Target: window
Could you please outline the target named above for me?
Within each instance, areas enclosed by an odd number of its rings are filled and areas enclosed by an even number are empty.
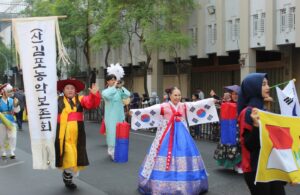
[[[198,33],[196,32],[198,31],[197,27],[194,27],[190,29],[190,35],[192,39],[192,46],[195,47],[197,46],[197,41],[198,43],[197,36]]]
[[[286,32],[295,31],[295,12],[296,8],[294,7],[288,7],[280,9],[279,13],[280,15],[280,33]]]
[[[233,33],[234,37],[233,35],[233,41],[235,41],[239,39],[240,33],[240,19],[235,19],[235,22],[233,28]]]
[[[216,30],[216,24],[211,24],[209,25],[208,26],[208,43],[212,45],[214,45],[216,42],[217,33]]]
[[[215,23],[213,26],[213,40],[212,44],[216,44],[215,43],[217,39],[217,28]]]
[[[235,41],[239,39],[240,29],[240,20],[238,17],[237,19],[229,20],[227,22],[227,40],[231,41]]]
[[[288,27],[290,31],[296,30],[295,29],[295,7],[291,7],[289,8],[288,21]]]
[[[282,9],[280,9],[280,32],[284,32],[287,26],[286,21],[286,9],[284,8]]]
[[[265,13],[262,13],[261,15],[259,27],[259,32],[261,36],[264,34],[265,28]]]
[[[233,24],[232,20],[228,20],[227,23],[227,40],[229,40],[229,42],[232,38],[233,34],[232,30],[233,32],[232,27],[233,29],[232,24],[233,26],[232,22]]]
[[[265,27],[265,13],[260,13],[262,14],[255,14],[252,16],[253,20],[253,36],[256,37],[260,37],[264,35]]]
[[[254,37],[258,35],[258,14],[256,14],[252,16],[253,20],[253,35]]]

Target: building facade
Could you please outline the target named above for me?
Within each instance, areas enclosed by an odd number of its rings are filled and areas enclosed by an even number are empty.
[[[213,89],[222,95],[224,86],[234,84],[239,84],[244,77],[251,72],[268,72],[271,85],[294,78],[298,78],[300,74],[300,54],[299,56],[300,36],[295,36],[300,34],[300,1],[291,0],[199,0],[195,2],[199,4],[195,10],[191,10],[191,14],[189,19],[184,27],[184,32],[188,33],[193,41],[187,49],[181,51],[180,58],[186,65],[180,77],[182,93],[184,97],[190,97],[192,93],[198,89],[201,89],[207,97],[210,89]],[[149,91],[156,91],[161,96],[165,88],[179,84],[178,78],[174,70],[174,59],[163,52],[157,52],[152,57],[151,67],[148,73],[148,87]],[[131,63],[128,52],[127,45],[113,50],[109,60],[110,63],[120,63],[126,66]],[[145,61],[145,56],[140,48],[141,46],[136,37],[132,44],[132,48],[133,56],[132,63],[136,70],[138,70],[139,65]],[[133,84],[130,89],[141,94],[144,93],[143,80],[142,75],[136,74],[133,78]],[[105,53],[105,48],[94,54],[95,58],[94,62],[95,66],[102,65]],[[297,90],[300,91],[300,84],[296,83]],[[99,82],[102,83],[103,78],[99,77]]]
[[[150,94],[155,91],[162,97],[164,89],[181,84],[183,97],[190,97],[197,89],[201,89],[207,98],[210,89],[214,89],[221,97],[223,93],[223,86],[237,84],[250,72],[268,72],[271,85],[295,78],[299,81],[300,69],[300,36],[295,36],[300,34],[300,1],[292,0],[194,0],[198,5],[191,13],[182,30],[190,36],[192,42],[188,48],[181,49],[178,56],[184,66],[180,70],[180,76],[176,75],[175,59],[166,52],[157,51],[152,54],[150,67],[147,71],[147,86]],[[133,92],[144,93],[144,80],[141,68],[141,64],[145,63],[146,58],[138,38],[134,36],[131,45],[132,58],[130,57],[127,43],[118,48],[113,49],[108,58],[109,63],[120,63],[125,67],[126,75],[125,81],[128,88]],[[104,47],[97,51],[93,51],[90,57],[90,64],[99,71],[97,81],[102,89],[105,85],[104,78],[105,67],[104,63],[106,48]],[[83,54],[81,59],[79,56],[79,64],[86,64]],[[8,37],[7,30],[1,30],[1,36]],[[296,82],[297,91],[300,91],[300,84]]]

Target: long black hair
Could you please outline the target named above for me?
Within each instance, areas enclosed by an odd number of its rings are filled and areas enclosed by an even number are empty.
[[[110,74],[106,76],[105,80],[106,82],[110,80],[115,79],[116,80],[117,79],[115,75],[114,74]]]

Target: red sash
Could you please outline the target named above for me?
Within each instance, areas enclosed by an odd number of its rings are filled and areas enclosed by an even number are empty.
[[[83,118],[83,113],[81,112],[72,112],[68,114],[68,115],[67,121],[83,121],[84,117]],[[60,123],[61,118],[61,114],[59,114],[57,118],[57,122]]]
[[[172,152],[174,136],[174,132],[175,128],[174,129],[175,121],[180,121],[180,116],[181,118],[182,114],[178,112],[170,105],[169,105],[173,113],[170,120],[169,121],[160,140],[159,139],[159,144],[156,153],[157,153],[156,157],[157,156],[161,146],[162,142],[164,139],[170,127],[170,134],[168,146],[167,158],[166,165],[166,170],[170,170],[170,166],[172,158]]]

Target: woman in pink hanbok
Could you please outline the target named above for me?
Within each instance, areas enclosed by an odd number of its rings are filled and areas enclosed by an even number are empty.
[[[138,188],[140,193],[145,194],[198,194],[206,192],[208,189],[208,184],[207,175],[203,161],[195,143],[189,132],[188,127],[186,111],[186,104],[181,102],[181,91],[175,87],[170,89],[169,94],[170,101],[160,105],[160,113],[163,120],[159,126],[155,138],[143,163],[139,172],[139,184]]]

